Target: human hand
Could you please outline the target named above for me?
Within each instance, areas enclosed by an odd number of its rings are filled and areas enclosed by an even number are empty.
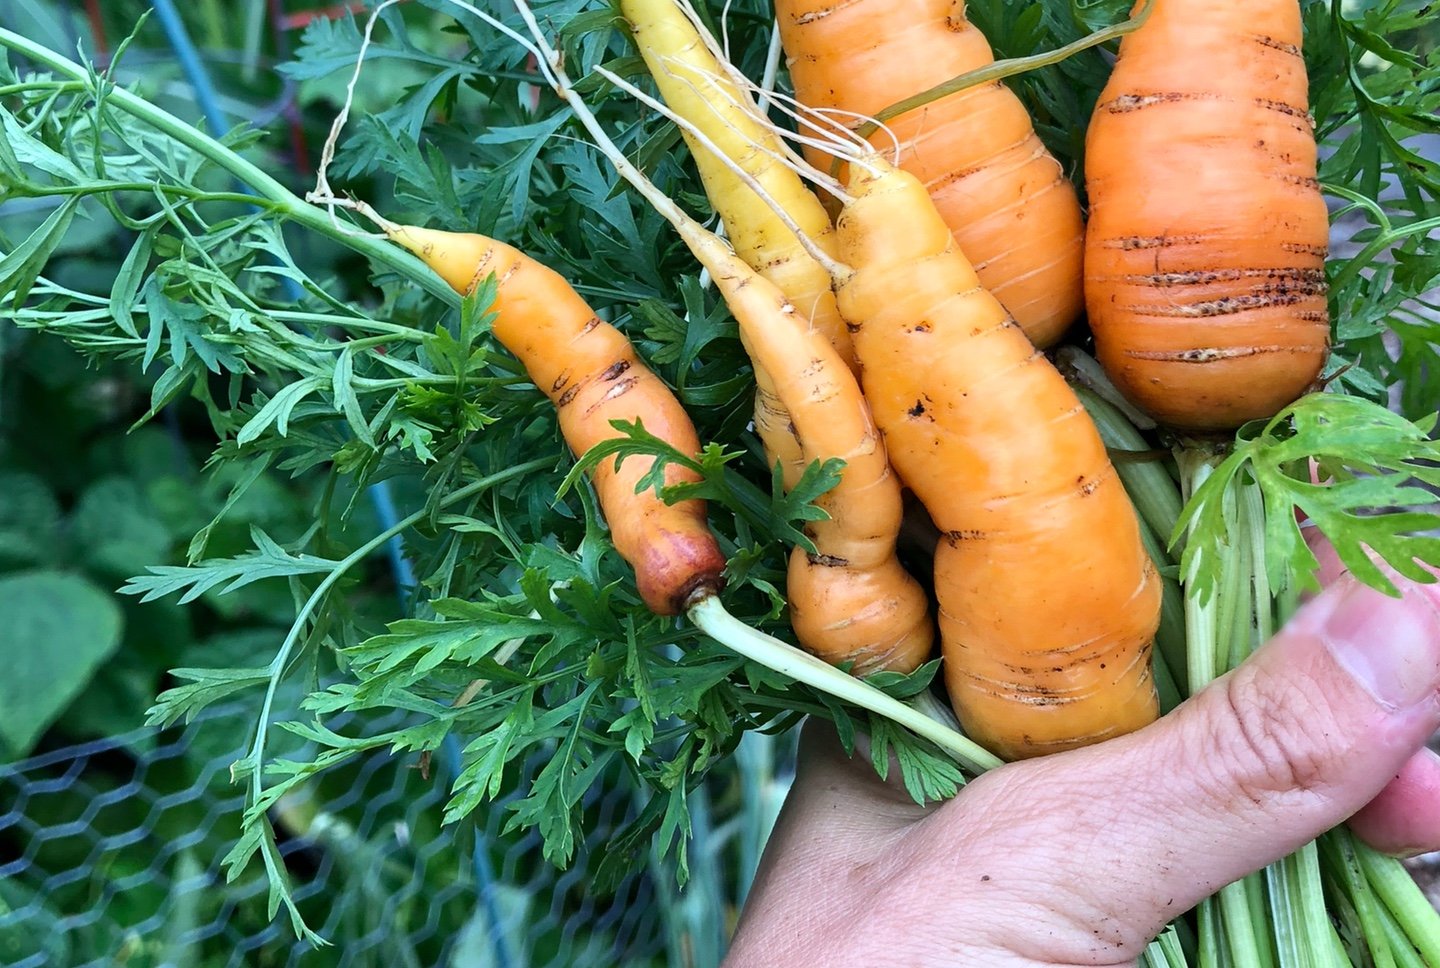
[[[1440,724],[1440,589],[1406,584],[1403,599],[1388,598],[1346,576],[1336,578],[1251,658],[1156,724],[1098,746],[1009,765],[979,777],[948,803],[919,807],[896,785],[879,781],[863,756],[847,758],[827,723],[809,723],[802,735],[798,776],[771,838],[732,945],[727,968],[758,966],[1108,966],[1130,965],[1167,922],[1223,886],[1284,856],[1349,817],[1352,830],[1379,850],[1402,855],[1440,848],[1440,760],[1423,746]],[[1328,559],[1323,578],[1339,569]]]

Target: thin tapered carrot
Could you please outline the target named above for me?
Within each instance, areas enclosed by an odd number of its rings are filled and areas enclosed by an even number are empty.
[[[793,548],[786,577],[792,627],[805,649],[834,664],[852,662],[856,676],[880,670],[911,672],[929,658],[934,635],[927,596],[896,558],[896,542],[902,519],[901,483],[891,472],[885,448],[853,374],[822,335],[810,329],[778,288],[753,272],[719,240],[692,223],[678,228],[711,274],[742,330],[747,333],[757,361],[778,376],[775,389],[797,427],[807,461],[841,458],[846,462],[839,483],[816,502],[830,517],[805,526],[816,551]]]
[[[1086,176],[1092,212],[1086,249],[1086,301],[1100,361],[1125,397],[1162,423],[1189,430],[1223,430],[1273,414],[1308,389],[1326,358],[1329,329],[1324,269],[1329,221],[1316,176],[1316,144],[1307,106],[1307,74],[1301,51],[1302,22],[1297,0],[1157,0],[1148,22],[1122,41],[1117,65],[1097,105],[1087,137]]]
[[[721,71],[718,61],[678,0],[621,0],[620,8],[663,96],[673,110],[695,123],[723,153],[759,182],[814,244],[833,253],[834,237],[827,212],[803,181],[781,161],[784,149],[778,138],[746,112],[750,96]],[[737,255],[780,289],[802,315],[831,341],[847,364],[853,365],[853,349],[836,306],[829,275],[807,252],[795,235],[713,151],[683,131],[710,201],[721,218]],[[780,460],[786,488],[793,487],[804,468],[801,446],[788,417],[774,393],[774,378],[763,366],[756,364],[756,427],[771,461]]]
[[[1073,185],[1039,140],[1020,100],[999,80],[951,94],[885,122],[900,146],[900,166],[921,180],[982,282],[1011,313],[1036,346],[1054,344],[1082,309],[1082,218]],[[838,108],[867,115],[994,61],[988,42],[964,17],[964,0],[776,0],[776,14],[798,100],[813,108]],[[810,148],[811,162],[828,168],[829,158]],[[879,132],[870,140],[881,150],[891,143]]]
[[[863,370],[864,390],[896,471],[915,492],[943,534],[934,559],[945,677],[952,704],[969,734],[1007,759],[1032,756],[1092,743],[1139,728],[1158,716],[1158,706],[1149,658],[1159,616],[1162,583],[1142,544],[1138,520],[1096,429],[1068,384],[979,281],[917,179],[874,156],[850,163],[846,189],[853,197],[837,221],[841,257],[855,272],[838,281],[839,305],[850,324]]]
[[[682,0],[621,0],[620,8],[630,24],[635,40],[668,106],[702,131],[723,157],[682,129],[710,199],[726,228],[726,234],[737,255],[768,280],[773,281],[806,319],[827,336],[847,363],[853,359],[849,336],[835,306],[828,274],[804,248],[790,225],[797,227],[817,248],[832,254],[836,245],[829,217],[818,198],[783,160],[786,150],[778,137],[752,114],[756,107],[748,91],[742,90],[721,67],[707,40],[687,15]],[[724,163],[728,158],[763,188],[788,216],[788,226]]]
[[[896,558],[896,542],[902,519],[901,491],[854,374],[825,335],[812,327],[776,284],[749,267],[728,245],[694,221],[638,171],[608,138],[580,99],[571,94],[571,106],[616,168],[673,226],[714,280],[739,326],[757,368],[775,375],[774,392],[793,423],[805,463],[839,458],[846,462],[839,482],[816,502],[830,517],[805,527],[815,549],[793,548],[787,573],[787,595],[792,625],[802,646],[833,664],[851,663],[856,676],[880,670],[911,672],[929,658],[933,636],[928,597]],[[607,79],[647,101],[645,95],[605,69],[596,68]]]
[[[640,360],[625,336],[598,316],[559,274],[510,246],[484,236],[381,222],[390,237],[416,254],[460,294],[468,293],[490,273],[497,279],[493,335],[521,361],[533,383],[554,403],[565,441],[579,456],[603,441],[620,435],[610,422],[642,420],[646,430],[687,454],[699,453],[700,445],[694,426],[673,393]],[[653,458],[631,455],[618,465],[609,459],[595,466],[591,476],[616,549],[635,570],[639,594],[650,610],[663,615],[679,614],[694,595],[719,591],[726,560],[707,525],[704,501],[686,500],[667,505],[649,489],[636,493],[636,484],[653,468]],[[664,472],[667,485],[696,479],[691,472],[672,464]]]

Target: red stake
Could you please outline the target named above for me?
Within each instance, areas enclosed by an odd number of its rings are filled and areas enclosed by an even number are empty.
[[[286,120],[291,143],[293,165],[301,171],[308,171],[310,166],[307,146],[302,119],[293,91],[282,106],[282,115]],[[290,56],[290,45],[286,30],[283,25],[286,19],[285,0],[268,0],[268,9],[277,59],[288,60]]]
[[[97,61],[102,62],[108,61],[109,46],[105,31],[103,17],[100,5],[100,0],[86,0],[85,7],[91,30],[95,41]]]

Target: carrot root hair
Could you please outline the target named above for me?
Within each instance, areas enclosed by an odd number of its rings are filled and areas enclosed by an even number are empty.
[[[715,155],[738,178],[767,205],[787,229],[792,232],[811,257],[833,275],[847,275],[848,269],[819,247],[753,176],[731,160],[708,136],[690,121],[680,117],[663,104],[604,67],[599,65],[594,70],[619,88],[679,126]],[[640,179],[644,178],[626,161],[621,172],[662,212],[675,207],[673,201],[650,186],[648,191],[625,172],[633,170]],[[581,105],[575,109],[582,121],[597,139],[604,135],[591,114]],[[572,90],[561,94],[575,107],[579,100]],[[605,143],[600,148],[620,168],[620,161],[608,151]],[[608,147],[618,153],[614,145]]]

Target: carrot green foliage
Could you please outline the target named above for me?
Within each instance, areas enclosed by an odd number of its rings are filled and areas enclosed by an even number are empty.
[[[228,468],[236,482],[218,522],[266,471],[329,476],[314,522],[350,514],[368,484],[387,479],[409,500],[398,529],[418,579],[408,618],[380,628],[345,604],[363,562],[390,534],[344,545],[321,524],[279,535],[255,531],[251,550],[209,557],[213,521],[194,537],[187,565],[155,566],[125,586],[131,595],[185,599],[267,581],[289,590],[297,617],[267,666],[181,669],[150,715],[169,723],[240,692],[264,694],[262,722],[234,774],[249,792],[245,836],[226,862],[236,875],[257,859],[303,932],[266,810],[319,773],[371,749],[392,749],[402,770],[455,733],[465,750],[447,815],[454,821],[514,786],[524,754],[543,748],[550,764],[509,806],[515,825],[538,829],[549,860],[573,864],[590,787],[620,769],[652,791],[595,873],[610,881],[646,861],[654,834],[685,878],[689,793],[750,728],[781,733],[809,712],[840,721],[846,735],[873,728],[869,718],[731,653],[684,624],[645,611],[557,429],[553,408],[488,335],[488,288],[464,303],[412,259],[298,199],[306,185],[283,185],[268,175],[260,133],[241,129],[213,139],[110,86],[112,76],[145,90],[121,55],[104,76],[7,34],[0,38],[42,62],[0,66],[0,198],[51,202],[20,238],[0,240],[0,291],[7,320],[61,337],[88,355],[129,361],[152,379],[151,417],[172,406],[207,415],[218,441],[209,468]],[[369,56],[401,61],[435,76],[354,123],[331,172],[336,183],[412,222],[500,234],[563,272],[677,390],[710,446],[697,458],[669,452],[640,426],[591,461],[644,452],[693,465],[730,563],[726,604],[744,620],[780,634],[785,555],[839,470],[832,464],[812,467],[799,488],[781,495],[748,430],[751,377],[732,322],[655,214],[623,190],[591,148],[561,133],[569,118],[546,93],[531,113],[523,55],[467,20],[447,50],[408,41],[434,12],[390,9]],[[614,98],[604,105],[621,146],[648,163],[655,181],[694,208],[704,203],[671,150],[670,128]],[[79,218],[114,224],[133,246],[116,275],[70,286],[56,246]],[[880,747],[894,752],[916,798],[951,795],[963,776],[927,742],[893,729]],[[348,68],[359,48],[355,24],[315,21],[290,73],[301,82]],[[403,729],[341,736],[325,726],[334,711],[402,709],[413,715]],[[595,32],[564,31],[568,53],[587,62],[624,49],[619,33],[588,15]],[[305,268],[312,246],[353,249],[347,273],[316,279]],[[310,742],[314,759],[276,761],[267,753],[276,724]],[[915,694],[936,674],[934,666],[876,683],[896,696]],[[732,38],[763,52],[758,14],[732,21]],[[551,22],[570,22],[577,4],[550,4]],[[296,684],[310,694],[300,709],[281,705]],[[455,702],[476,679],[490,683],[461,706]],[[291,302],[279,280],[298,282],[305,296]]]
[[[685,879],[688,795],[747,730],[785,731],[807,713],[834,719],[843,739],[868,730],[880,770],[893,758],[916,799],[949,796],[964,778],[931,744],[730,653],[683,623],[646,612],[559,434],[552,407],[487,333],[487,290],[463,302],[409,255],[300,199],[308,184],[282,184],[266,161],[275,144],[260,131],[205,132],[148,105],[145,78],[120,51],[104,73],[0,30],[0,205],[23,198],[40,212],[0,241],[0,320],[59,337],[90,357],[128,361],[152,380],[150,417],[176,406],[207,416],[217,441],[208,469],[235,482],[220,513],[194,536],[187,565],[152,568],[125,588],[148,599],[273,582],[293,598],[295,621],[268,666],[184,669],[151,713],[156,722],[176,721],[239,691],[264,693],[263,713],[236,775],[248,791],[245,837],[227,862],[236,876],[258,856],[272,880],[271,907],[286,906],[304,933],[265,810],[310,777],[369,749],[392,748],[399,770],[456,734],[465,751],[447,815],[458,819],[510,789],[525,751],[546,750],[550,764],[510,805],[514,825],[537,828],[554,863],[574,863],[590,787],[619,769],[652,791],[593,874],[603,881],[643,862],[654,837]],[[787,638],[779,608],[786,554],[837,468],[818,465],[785,497],[748,428],[753,381],[733,324],[663,220],[623,187],[511,42],[440,0],[388,8],[367,58],[405,67],[415,83],[362,97],[329,174],[333,183],[400,221],[498,236],[563,273],[680,395],[708,446],[698,457],[670,453],[638,424],[589,462],[640,452],[688,464],[702,476],[683,496],[704,496],[730,564],[725,603],[740,619]],[[1412,150],[1414,135],[1439,133],[1440,63],[1413,41],[1426,12],[1409,0],[1375,0],[1354,9],[1316,0],[1305,5],[1315,115],[1329,152],[1320,179],[1354,231],[1353,247],[1330,260],[1335,387],[1379,401],[1398,385],[1404,414],[1417,419],[1440,408],[1433,326],[1421,314],[1440,269],[1435,233],[1440,166]],[[1366,444],[1338,404],[1306,406],[1243,441],[1220,475],[1256,475],[1278,520],[1285,501],[1311,512],[1355,565],[1358,548],[1436,556],[1411,533],[1419,518],[1358,514],[1365,504],[1416,504],[1417,457],[1434,456],[1412,425],[1364,417],[1384,441]],[[600,117],[625,152],[690,212],[709,214],[677,131],[586,74],[598,62],[642,84],[646,73],[608,5],[578,0],[534,4]],[[971,0],[970,14],[1004,58],[1049,50],[1125,18],[1129,2]],[[1103,50],[1009,80],[1034,111],[1039,133],[1071,173],[1078,170],[1085,121],[1107,73]],[[287,533],[255,532],[251,550],[210,558],[209,536],[266,472],[326,475],[311,524]],[[382,628],[346,605],[363,560],[398,533],[417,576],[407,617]],[[315,19],[285,73],[300,85],[331,91],[357,57],[362,35],[354,21]],[[61,240],[85,220],[110,224],[131,246],[113,279],[67,275]],[[329,530],[375,481],[391,481],[407,501],[399,526],[360,542]],[[750,77],[761,76],[770,26],[769,2],[737,0],[727,19],[731,56]],[[325,724],[339,710],[407,710],[405,727],[343,736]],[[1272,524],[1270,568],[1305,573],[1308,553],[1287,528]],[[310,760],[275,760],[266,742],[278,723],[319,750]],[[1220,528],[1202,489],[1186,554],[1202,556]],[[871,681],[899,698],[925,689],[935,664]],[[1341,485],[1325,493],[1307,489],[1303,454],[1315,452]],[[306,269],[321,248],[346,271],[317,277]],[[295,685],[309,694],[299,709],[281,706]]]
[[[1428,438],[1435,422],[1433,416],[1418,425],[1360,398],[1333,394],[1306,396],[1269,420],[1243,428],[1231,453],[1196,492],[1175,527],[1176,536],[1189,530],[1181,567],[1202,599],[1209,596],[1225,572],[1218,550],[1226,544],[1233,524],[1227,517],[1226,496],[1238,481],[1254,479],[1265,499],[1265,568],[1271,589],[1316,590],[1317,560],[1303,539],[1296,511],[1327,536],[1346,568],[1360,580],[1394,593],[1396,588],[1369,554],[1373,553],[1412,581],[1431,582],[1435,576],[1416,562],[1440,562],[1440,515],[1424,508],[1435,503],[1431,488],[1440,487],[1440,448]],[[1309,479],[1313,459],[1317,482]]]

